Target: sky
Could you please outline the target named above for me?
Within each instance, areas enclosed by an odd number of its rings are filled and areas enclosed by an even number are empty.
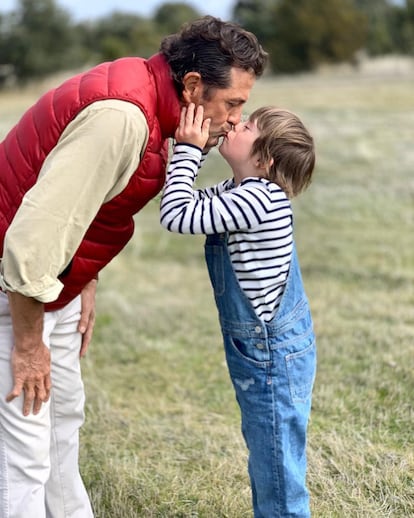
[[[96,2],[84,0],[55,0],[56,4],[66,9],[72,16],[75,21],[100,18],[109,14],[116,10],[123,12],[128,12],[148,17],[152,17],[156,9],[165,3],[176,1],[174,0],[99,0]],[[236,0],[176,0],[183,1],[197,9],[202,14],[210,14],[225,19],[229,19]],[[14,10],[18,4],[18,0],[0,0],[0,12],[8,12]]]

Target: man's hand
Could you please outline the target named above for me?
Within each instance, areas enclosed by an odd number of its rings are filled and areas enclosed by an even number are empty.
[[[192,144],[203,149],[209,139],[209,131],[211,119],[207,119],[203,120],[204,110],[203,106],[199,105],[196,109],[194,104],[190,103],[187,107],[182,107],[180,118],[180,122],[175,134],[175,138],[177,142]]]
[[[80,353],[81,357],[85,356],[92,337],[95,320],[95,299],[97,283],[97,279],[93,279],[85,286],[81,293],[81,315],[78,327],[78,331],[83,335]]]
[[[6,397],[6,401],[9,402],[23,394],[23,415],[28,415],[32,410],[34,415],[40,411],[41,405],[49,399],[51,386],[50,369],[50,352],[42,341],[44,308],[42,303],[36,300],[17,293],[8,292],[8,296],[13,325],[14,343],[12,354],[12,367],[14,383],[12,390]]]
[[[42,403],[47,402],[50,396],[51,383],[50,374],[50,353],[48,348],[41,341],[38,345],[33,347],[27,351],[21,351],[14,347],[12,353],[12,366],[14,378],[14,386],[12,390],[6,397],[6,401],[9,402],[18,397],[24,392],[23,415],[27,416],[33,408],[33,414],[37,415],[40,410]]]

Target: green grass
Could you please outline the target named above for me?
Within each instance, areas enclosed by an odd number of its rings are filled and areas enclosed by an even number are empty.
[[[309,483],[314,517],[328,518],[414,517],[414,449],[412,432],[414,381],[413,331],[414,325],[414,214],[413,77],[360,77],[351,73],[347,76],[308,76],[258,81],[246,111],[267,103],[285,106],[300,114],[316,138],[318,165],[311,188],[294,202],[297,243],[304,279],[313,312],[318,344],[318,368],[309,433]],[[239,429],[239,416],[224,361],[217,316],[203,258],[203,238],[169,234],[158,226],[158,200],[152,201],[138,216],[136,234],[123,253],[102,273],[99,287],[97,327],[90,350],[82,363],[87,394],[86,423],[82,431],[81,466],[98,518],[166,518],[193,517],[242,518],[251,516],[250,492],[246,469],[246,453]],[[25,103],[16,95],[0,95],[0,131],[4,133]],[[229,174],[215,150],[202,172],[201,184],[209,184]],[[13,112],[11,98],[20,101]]]

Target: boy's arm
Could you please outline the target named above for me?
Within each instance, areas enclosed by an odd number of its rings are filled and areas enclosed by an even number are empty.
[[[248,229],[257,224],[258,214],[254,206],[257,200],[249,195],[242,192],[229,192],[217,194],[219,187],[206,190],[211,196],[203,196],[203,191],[194,191],[193,187],[197,174],[204,145],[208,136],[208,127],[203,120],[202,106],[195,111],[194,106],[190,104],[188,108],[182,110],[180,124],[175,135],[177,142],[168,172],[166,184],[162,195],[160,221],[167,230],[180,233],[203,234],[212,234],[234,230]]]
[[[260,221],[261,214],[269,203],[269,198],[263,189],[258,189],[256,185],[251,188],[242,186],[235,189],[226,189],[231,183],[230,179],[211,188],[208,196],[202,194],[209,190],[195,191],[193,187],[197,174],[202,149],[182,143],[175,146],[174,153],[161,200],[160,213],[160,221],[162,226],[168,230],[173,232],[193,234],[212,234],[231,231],[243,230],[255,227]],[[258,196],[261,200],[258,207]]]

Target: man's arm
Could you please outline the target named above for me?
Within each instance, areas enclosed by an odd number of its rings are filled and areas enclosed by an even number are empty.
[[[100,101],[83,110],[65,130],[58,143],[45,160],[36,183],[26,194],[5,236],[4,251],[2,266],[7,291],[15,291],[45,303],[56,300],[63,286],[58,277],[72,259],[84,235],[103,203],[117,195],[126,185],[139,163],[141,152],[145,147],[147,138],[145,120],[138,108],[130,103],[119,101]],[[144,133],[141,128],[142,116],[144,123]]]
[[[142,112],[134,105],[120,101],[101,101],[85,109],[66,129],[57,145],[44,162],[38,181],[25,197],[6,235],[2,265],[2,287],[9,295],[15,337],[12,362],[14,385],[7,397],[8,402],[24,393],[23,414],[39,412],[42,402],[47,401],[50,391],[50,360],[49,351],[42,341],[43,323],[43,304],[56,299],[62,287],[58,276],[71,259],[83,236],[101,205],[122,191],[138,165],[147,141],[148,128]],[[96,281],[92,280],[82,292],[82,311],[78,329],[83,335],[80,354],[84,355],[91,337],[94,322]]]
[[[51,386],[50,369],[50,354],[42,339],[44,307],[42,303],[32,298],[26,297],[18,293],[9,292],[8,296],[13,325],[14,341],[14,346],[12,354],[12,367],[14,375],[14,386],[6,398],[7,403],[20,396],[24,390],[23,414],[28,415],[33,408],[33,413],[37,414],[41,408],[41,404],[49,399]]]
[[[24,390],[23,414],[27,415],[33,410],[33,414],[37,414],[41,408],[41,404],[49,400],[51,387],[50,368],[50,352],[43,342],[42,336],[43,330],[43,320],[44,312],[42,303],[32,298],[26,297],[18,293],[8,292],[9,304],[13,323],[14,345],[12,356],[12,367],[14,374],[14,386],[6,398],[7,403],[20,396]],[[78,330],[83,335],[80,356],[85,355],[92,336],[95,319],[95,297],[97,280],[93,279],[84,289],[81,294],[82,302],[82,310]]]

